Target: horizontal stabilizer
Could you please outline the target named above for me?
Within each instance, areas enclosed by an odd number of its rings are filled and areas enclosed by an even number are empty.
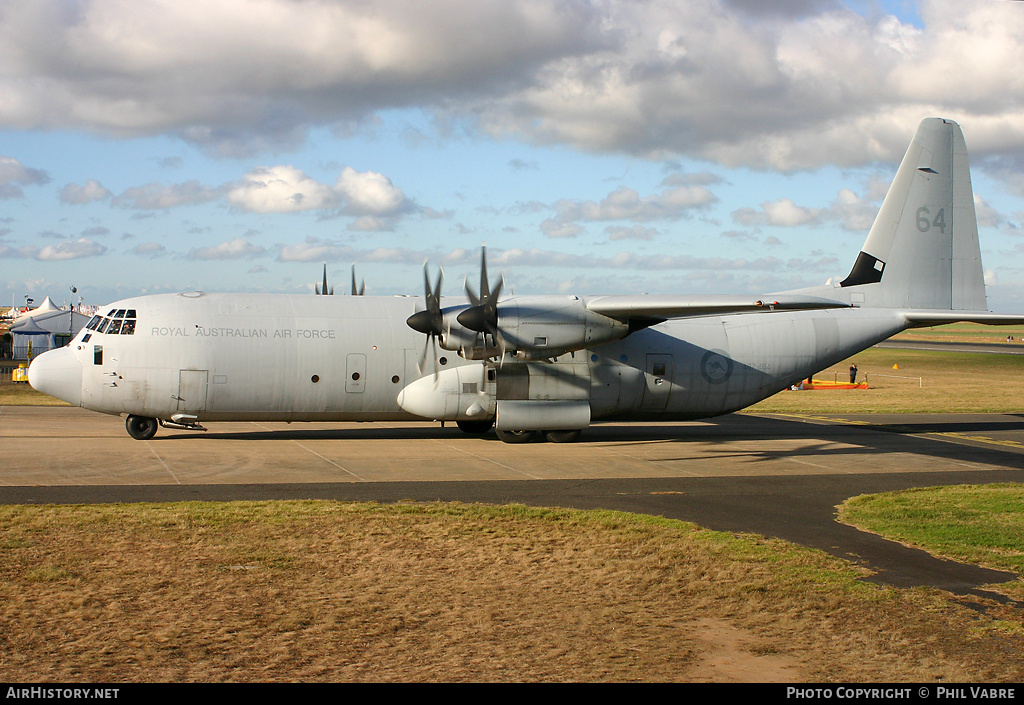
[[[962,322],[968,322],[989,325],[1024,325],[1024,315],[1001,314],[984,311],[938,310],[916,310],[904,312],[904,316],[913,327],[922,327]]]

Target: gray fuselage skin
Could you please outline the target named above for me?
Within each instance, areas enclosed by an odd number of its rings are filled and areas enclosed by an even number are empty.
[[[114,303],[102,310],[136,309],[137,322],[133,335],[113,335],[82,330],[64,350],[50,353],[49,369],[63,368],[61,398],[102,413],[169,419],[178,415],[202,421],[380,421],[415,418],[398,404],[399,393],[409,384],[434,373],[432,360],[419,370],[425,337],[408,328],[405,321],[417,308],[417,299],[407,297],[230,295],[195,293],[138,297]],[[586,389],[577,389],[573,398],[589,401],[590,419],[695,419],[731,412],[753,404],[908,327],[905,317],[894,309],[842,309],[671,320],[639,330],[624,339],[529,365],[570,367]],[[509,359],[502,364],[465,360],[455,352],[436,350],[442,372],[461,365],[466,373],[488,366],[499,380],[525,363]],[[80,396],[75,399],[75,369],[80,365]]]

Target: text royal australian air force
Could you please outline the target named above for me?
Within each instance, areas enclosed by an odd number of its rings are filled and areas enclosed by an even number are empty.
[[[186,327],[151,327],[150,335],[154,337],[240,338],[254,339],[265,338],[306,340],[321,339],[336,339],[337,333],[335,329],[310,328],[259,328],[237,327],[210,327],[197,325],[192,328]]]

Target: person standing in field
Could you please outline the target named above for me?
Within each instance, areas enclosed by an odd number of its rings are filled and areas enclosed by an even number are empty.
[[[852,384],[856,383],[856,378],[858,370],[856,363],[850,365],[849,372],[849,376],[851,385]]]

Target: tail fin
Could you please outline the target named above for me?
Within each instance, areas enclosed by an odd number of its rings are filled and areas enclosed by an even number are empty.
[[[939,118],[923,119],[901,163],[894,180],[851,272],[839,285],[849,289],[853,302],[872,307],[985,311],[987,306],[976,219],[966,146],[961,129],[955,122]]]

